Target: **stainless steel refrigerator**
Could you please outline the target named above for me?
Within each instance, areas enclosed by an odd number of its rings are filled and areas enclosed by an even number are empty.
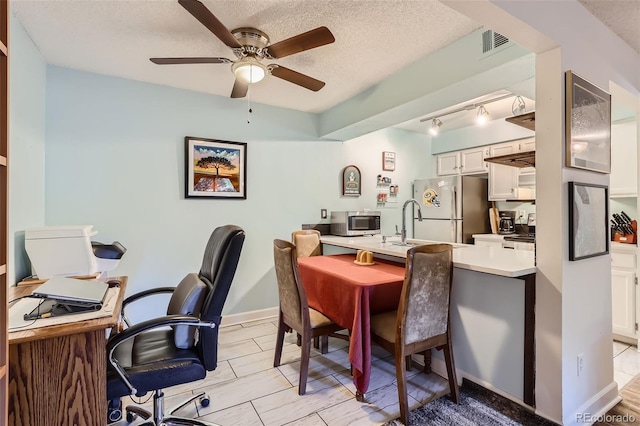
[[[446,242],[463,243],[473,244],[472,234],[482,234],[491,233],[489,219],[489,204],[487,196],[488,179],[482,177],[470,176],[448,176],[429,179],[416,180],[413,185],[413,197],[420,203],[423,220],[417,221],[417,209],[414,207],[414,238]]]

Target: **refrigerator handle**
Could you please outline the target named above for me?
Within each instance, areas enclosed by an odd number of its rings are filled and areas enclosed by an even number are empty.
[[[457,187],[453,184],[451,188],[452,194],[452,198],[451,196],[452,201],[451,212],[451,233],[452,231],[451,240],[453,242],[457,242],[457,222],[455,215],[457,203]]]

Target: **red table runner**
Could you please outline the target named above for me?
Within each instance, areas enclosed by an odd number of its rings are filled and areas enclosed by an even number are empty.
[[[309,306],[321,312],[341,326],[350,330],[349,359],[353,368],[354,383],[358,392],[364,395],[369,385],[371,364],[370,315],[397,309],[405,273],[404,264],[379,262],[376,258],[376,264],[369,266],[362,266],[354,264],[355,254],[343,254],[341,255],[317,256],[298,258],[299,270],[308,299]]]

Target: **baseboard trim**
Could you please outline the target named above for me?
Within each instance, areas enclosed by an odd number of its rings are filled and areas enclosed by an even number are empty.
[[[276,307],[259,310],[246,312],[236,314],[224,315],[221,322],[221,326],[229,326],[239,324],[245,322],[262,320],[273,319],[278,319],[279,309],[280,308]]]
[[[578,415],[589,414],[590,418],[597,420],[600,416],[604,416],[612,407],[622,400],[618,392],[618,384],[613,380],[612,382],[575,410],[571,417],[565,424],[570,426],[577,425],[593,424],[595,422],[587,422],[582,419],[578,420]]]

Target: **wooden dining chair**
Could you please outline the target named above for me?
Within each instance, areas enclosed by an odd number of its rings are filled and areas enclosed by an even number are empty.
[[[322,255],[322,245],[320,241],[320,232],[312,229],[308,229],[304,230],[298,230],[291,233],[291,242],[296,246],[297,256],[302,257],[317,256]]]
[[[372,340],[395,355],[395,360],[401,421],[408,426],[409,414],[405,369],[409,364],[411,354],[423,354],[425,358],[425,372],[430,372],[431,348],[443,349],[447,371],[451,398],[454,403],[458,403],[459,393],[456,376],[450,331],[450,299],[453,267],[452,258],[452,246],[448,244],[434,244],[414,247],[407,251],[406,272],[398,310],[372,316],[370,324]]]
[[[299,395],[304,395],[306,391],[311,340],[319,336],[327,335],[342,328],[321,313],[309,307],[305,291],[298,271],[296,246],[288,241],[276,239],[274,243],[274,259],[279,295],[279,319],[274,361],[274,367],[280,366],[285,331],[292,328],[301,336],[301,357],[299,383]]]
[[[292,232],[291,237],[291,241],[296,247],[297,258],[298,257],[322,256],[322,245],[320,241],[320,232],[313,229],[305,229]],[[314,339],[314,348],[319,349],[323,355],[328,352],[328,335],[319,336]],[[299,334],[298,336],[297,343],[299,347],[301,343],[301,338]],[[336,337],[342,338],[342,335],[336,335]]]

